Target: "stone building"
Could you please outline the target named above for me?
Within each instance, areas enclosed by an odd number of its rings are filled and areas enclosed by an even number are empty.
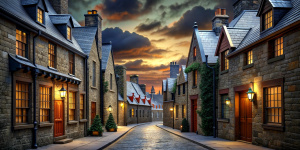
[[[103,81],[107,86],[107,91],[108,92],[104,93],[104,101],[103,106],[104,104],[104,112],[103,116],[104,122],[103,124],[105,124],[108,118],[110,113],[112,113],[113,116],[116,123],[118,123],[118,120],[123,118],[119,118],[118,115],[118,109],[119,111],[118,102],[118,93],[116,79],[115,69],[113,56],[112,49],[112,44],[110,43],[102,43],[102,65]],[[108,110],[109,106],[111,106],[111,112]]]
[[[118,125],[127,125],[127,105],[127,89],[126,72],[126,67],[122,66],[115,66],[115,73],[117,77],[117,81],[118,95]]]
[[[300,149],[299,139],[300,135],[299,116],[300,108],[298,108],[300,88],[299,84],[300,80],[300,38],[300,0],[294,0],[279,1],[271,0],[262,0],[257,12],[249,12],[243,12],[230,23],[230,27],[223,27],[215,54],[220,59],[220,67],[218,97],[218,121],[218,136],[230,140],[241,140],[249,142],[253,144],[278,149]],[[249,99],[246,91],[254,91],[254,97]],[[242,28],[239,25],[247,25]],[[252,27],[247,23],[254,24]],[[246,20],[247,13],[249,17]]]
[[[147,91],[146,96],[146,97],[151,98],[152,108],[151,107],[152,111],[152,121],[163,121],[163,94],[162,96],[159,92],[159,94],[155,94],[155,90],[153,86],[152,86],[150,95]]]
[[[193,65],[199,64],[200,66],[205,65],[206,60],[205,55],[207,55],[208,59],[207,61],[209,65],[214,65],[217,61],[217,57],[214,56],[214,53],[222,26],[224,25],[228,25],[228,20],[229,16],[226,13],[226,9],[221,9],[216,9],[214,18],[212,20],[212,30],[199,30],[197,25],[195,22],[190,48],[188,55],[187,64],[186,69]],[[201,109],[201,101],[199,93],[201,92],[199,86],[201,79],[199,70],[193,70],[195,71],[188,72],[187,75],[188,82],[187,87],[188,98],[187,101],[187,116],[190,127],[190,132],[195,132],[201,134],[203,133],[199,126],[201,123],[201,119],[196,111]]]

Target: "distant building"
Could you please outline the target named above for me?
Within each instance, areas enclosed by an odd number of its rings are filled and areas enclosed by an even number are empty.
[[[152,86],[150,95],[148,92],[146,93],[147,97],[151,98],[152,108],[151,107],[152,111],[152,121],[163,121],[163,95],[157,94],[155,94],[155,90],[153,86]]]

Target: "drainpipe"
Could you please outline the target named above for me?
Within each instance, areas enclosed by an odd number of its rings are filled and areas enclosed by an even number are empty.
[[[175,94],[174,94],[173,107],[173,128],[174,130],[174,126],[175,114],[175,110],[174,106],[175,102]]]
[[[118,90],[118,85],[117,88],[117,125],[119,122],[119,110],[118,97],[118,93],[119,95]],[[116,73],[115,75],[116,79],[116,84],[117,84],[119,80],[119,76],[116,76]],[[115,72],[115,68],[114,71]]]
[[[206,59],[206,66],[211,69],[212,69],[213,73],[213,137],[216,138],[216,96],[215,81],[215,70],[214,68],[209,66],[207,62],[208,60],[208,55],[205,55]]]
[[[85,93],[86,110],[85,108],[86,114],[86,119],[89,120],[89,111],[87,110],[91,110],[89,108],[89,101],[90,103],[89,98],[89,75],[88,60],[89,56],[86,56],[85,61],[85,87],[86,95]],[[88,120],[85,124],[84,131],[84,135],[87,136],[87,129],[89,126],[89,122]]]
[[[139,112],[138,114],[139,111],[138,106],[140,105],[137,105],[137,115],[136,113],[137,117],[137,125],[139,122],[138,123]]]
[[[36,38],[41,35],[41,31],[39,30],[38,29],[38,34],[33,37],[33,63],[35,67],[35,68],[32,72],[33,82],[33,104],[34,104],[33,108],[34,112],[33,112],[34,114],[33,119],[34,117],[33,124],[34,122],[33,135],[33,140],[32,138],[33,143],[32,144],[32,148],[36,149],[38,147],[37,144],[37,128],[36,111],[36,104],[37,100],[36,95],[37,94],[36,89],[36,80],[38,73],[36,67],[35,56],[35,54]]]

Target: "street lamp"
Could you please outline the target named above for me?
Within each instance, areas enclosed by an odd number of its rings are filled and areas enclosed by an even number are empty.
[[[64,87],[63,83],[62,85],[62,88],[59,90],[61,98],[64,99],[66,95],[66,91],[67,91]]]
[[[125,105],[123,104],[125,103],[121,102],[121,108]]]
[[[113,111],[112,110],[112,106],[110,104],[108,108],[109,112]]]
[[[248,98],[250,102],[253,102],[253,100],[255,92],[254,93],[250,87],[247,93],[248,97]]]
[[[170,108],[170,111],[173,111],[173,108]]]
[[[225,102],[228,106],[230,103],[230,99],[228,97],[225,99]]]

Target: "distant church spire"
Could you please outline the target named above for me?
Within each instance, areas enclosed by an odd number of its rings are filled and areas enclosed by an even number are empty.
[[[151,89],[151,94],[155,94],[155,90],[153,85]]]
[[[160,94],[160,89],[159,91],[159,96]]]

